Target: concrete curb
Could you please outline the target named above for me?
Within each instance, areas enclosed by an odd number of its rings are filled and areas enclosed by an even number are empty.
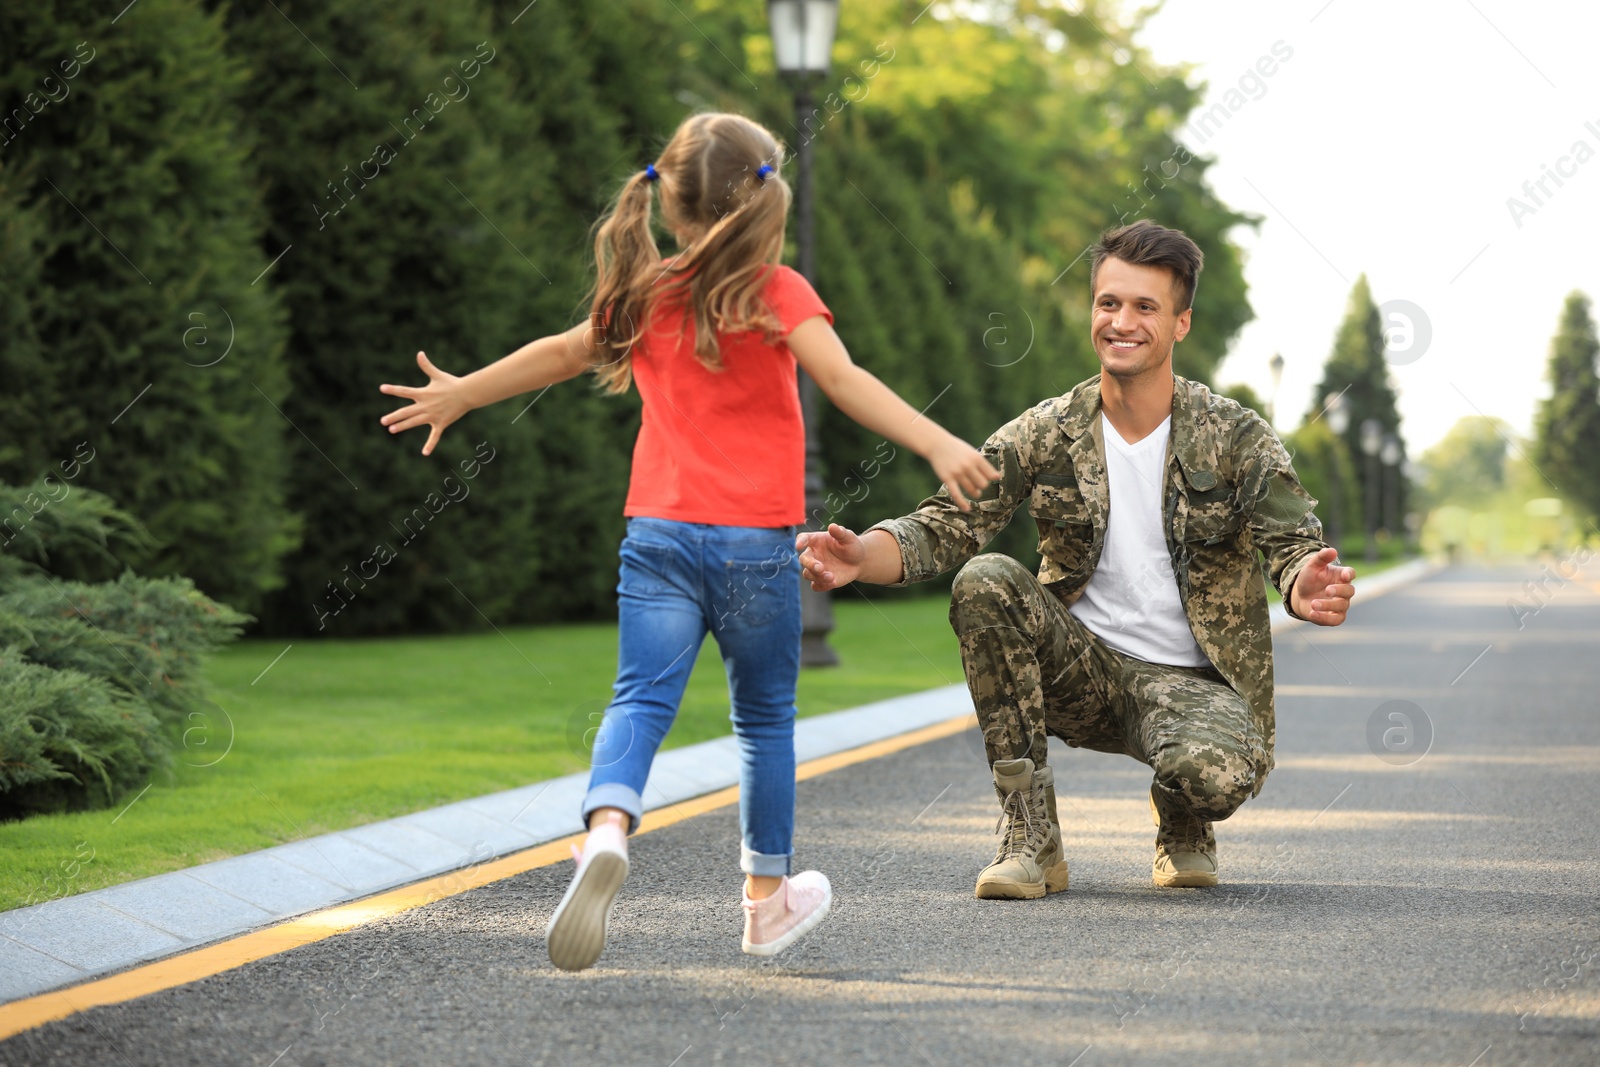
[[[587,774],[580,773],[0,914],[0,1004],[30,996],[192,948],[579,832]],[[802,763],[973,713],[965,685],[953,685],[798,721],[795,757]],[[659,754],[654,764],[644,798],[649,811],[738,784],[739,756],[731,736]],[[1419,559],[1357,583],[1362,602],[1438,571],[1440,565]],[[1279,606],[1272,609],[1273,630],[1301,625]]]

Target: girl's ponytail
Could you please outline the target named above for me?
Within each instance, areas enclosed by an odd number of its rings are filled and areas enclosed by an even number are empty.
[[[596,281],[591,299],[590,322],[599,339],[596,346],[597,376],[607,392],[619,393],[627,391],[632,379],[629,353],[645,327],[650,286],[659,271],[660,255],[652,230],[652,187],[655,181],[653,166],[649,172],[631,176],[598,226],[595,239]]]
[[[761,296],[769,272],[780,260],[791,191],[778,172],[783,151],[768,130],[739,115],[703,112],[684,121],[653,165],[631,176],[598,226],[595,239],[597,275],[591,301],[591,326],[598,336],[596,373],[606,391],[624,393],[632,383],[631,360],[634,346],[645,333],[656,301],[682,305],[695,326],[695,356],[709,369],[720,370],[719,334],[755,330],[775,341],[780,326]],[[652,230],[653,189],[660,185],[662,219],[685,247],[672,263],[663,265]]]
[[[718,334],[749,329],[763,334],[770,341],[776,341],[780,327],[776,316],[761,298],[768,270],[780,261],[791,191],[770,163],[758,168],[747,168],[725,183],[730,188],[723,214],[684,257],[684,273],[678,280],[679,291],[686,292],[696,325],[696,355],[704,365],[715,370],[721,366]]]

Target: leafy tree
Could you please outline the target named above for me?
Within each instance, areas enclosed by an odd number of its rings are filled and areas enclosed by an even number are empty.
[[[1485,416],[1473,415],[1461,418],[1440,441],[1423,453],[1420,460],[1422,471],[1421,491],[1426,507],[1435,507],[1445,504],[1480,505],[1507,487],[1507,452],[1510,427],[1501,420]]]
[[[1268,413],[1268,407],[1251,386],[1241,383],[1238,383],[1221,388],[1220,393],[1238,402],[1245,407],[1264,416]]]
[[[87,454],[79,484],[111,490],[160,542],[147,571],[188,574],[213,594],[250,606],[279,583],[278,562],[297,538],[297,520],[284,508],[284,419],[274,408],[284,395],[282,311],[268,286],[252,284],[268,262],[258,256],[262,221],[234,99],[245,73],[222,49],[222,24],[189,0],[148,0],[121,14],[82,0],[55,1],[0,9],[0,213],[0,262],[8,278],[0,302],[0,478],[23,485]]]
[[[876,133],[876,148],[902,182],[927,180],[928,191],[965,187],[992,214],[994,231],[1015,242],[1025,257],[1013,287],[1053,298],[1080,333],[1088,329],[1088,248],[1106,228],[1147,217],[1189,233],[1207,255],[1191,335],[1178,350],[1177,373],[1208,382],[1234,336],[1251,317],[1238,250],[1227,237],[1233,226],[1256,221],[1221,204],[1205,180],[1210,161],[1187,152],[1176,136],[1201,95],[1179,68],[1164,67],[1133,40],[1140,16],[1128,23],[1107,3],[1088,2],[1073,9],[1021,0],[982,5],[955,16],[908,19],[917,12],[894,0],[863,0],[850,6],[834,51],[836,83]],[[770,43],[753,33],[752,66],[761,74]]]
[[[1600,349],[1589,298],[1576,290],[1566,298],[1558,329],[1551,343],[1547,372],[1553,394],[1540,403],[1535,425],[1537,466],[1580,508],[1592,516],[1600,513],[1600,389],[1596,371],[1596,356]]]

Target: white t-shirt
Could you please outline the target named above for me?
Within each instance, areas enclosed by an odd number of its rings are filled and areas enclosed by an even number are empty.
[[[1181,602],[1162,526],[1162,490],[1171,420],[1170,416],[1154,431],[1133,445],[1125,442],[1102,413],[1110,502],[1110,509],[1103,553],[1081,596],[1067,609],[1111,648],[1147,662],[1184,666],[1211,666],[1210,661],[1196,644]]]

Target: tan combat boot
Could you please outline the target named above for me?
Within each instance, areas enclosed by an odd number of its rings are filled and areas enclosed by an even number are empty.
[[[1044,789],[1046,811],[1051,829],[1051,841],[1056,855],[1060,860],[1059,878],[1047,879],[1047,892],[1057,892],[1067,889],[1068,877],[1054,785],[1053,771],[1049,766],[1036,768],[1033,773],[1033,780],[1036,789]]]
[[[1031,759],[997,761],[993,766],[995,785],[1003,810],[997,829],[1002,835],[996,858],[979,876],[974,894],[981,899],[1036,899],[1068,888],[1068,875],[1055,808],[1053,775],[1049,767],[1035,768]]]
[[[1217,847],[1212,825],[1181,812],[1167,811],[1158,801],[1159,793],[1152,784],[1150,800],[1152,819],[1157,827],[1156,850],[1152,868],[1153,882],[1159,887],[1212,887],[1218,884]]]

